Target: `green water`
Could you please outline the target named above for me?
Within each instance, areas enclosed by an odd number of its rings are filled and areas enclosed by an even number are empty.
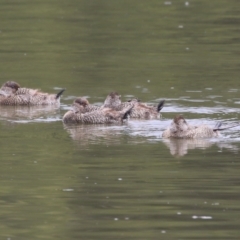
[[[179,140],[175,141],[162,140],[161,134],[176,113],[182,113],[189,122],[199,124],[205,122],[213,127],[217,120],[227,124],[238,123],[240,110],[239,65],[240,2],[236,0],[221,0],[215,1],[197,0],[187,1],[127,0],[111,1],[107,0],[33,1],[26,0],[12,1],[2,0],[0,11],[0,61],[1,83],[12,79],[27,87],[38,88],[47,92],[57,92],[59,88],[66,88],[59,109],[38,107],[34,108],[0,107],[0,144],[1,148],[0,189],[0,239],[12,240],[39,239],[177,239],[239,239],[240,184],[239,169],[240,127],[223,132],[220,139],[188,141]],[[154,104],[164,97],[167,102],[162,112],[163,120],[141,121],[130,121],[124,125],[114,126],[66,126],[60,121],[76,96],[87,96],[90,102],[100,104],[112,90],[118,91],[124,100],[133,96]]]

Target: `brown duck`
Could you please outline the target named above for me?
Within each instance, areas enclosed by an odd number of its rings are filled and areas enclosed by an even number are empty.
[[[117,111],[110,108],[105,108],[99,109],[94,111],[86,112],[83,106],[78,106],[78,108],[74,108],[74,109],[67,112],[65,114],[63,117],[63,122],[67,124],[96,124],[112,124],[121,123],[128,118],[128,116],[133,106],[129,105],[129,106],[125,108],[120,111]]]
[[[90,105],[87,99],[83,97],[77,97],[74,101],[72,107],[73,111],[76,112],[80,112],[81,110],[81,113],[85,113],[94,111],[99,110],[101,110],[101,107],[100,106],[96,106],[91,104]]]
[[[222,128],[221,127],[222,123],[217,123],[215,127],[213,128],[209,127],[209,126],[204,124],[197,126],[189,125],[182,115],[177,115],[173,120],[169,128],[164,131],[162,135],[163,138],[179,138],[190,139],[205,138],[209,138],[221,136],[219,131],[237,126],[239,125],[239,124]]]
[[[136,99],[129,100],[128,102],[121,102],[121,95],[120,95],[116,92],[111,92],[107,97],[105,101],[103,106],[106,107],[110,107],[110,108],[119,110],[129,105],[130,104],[134,104],[134,106],[131,111],[130,116],[130,118],[139,119],[159,119],[161,116],[160,112],[164,105],[165,101],[166,100],[161,100],[157,106],[152,106],[145,103],[142,103],[140,100]]]
[[[42,92],[37,89],[23,88],[21,88],[19,84],[13,81],[9,81],[5,83],[4,83],[0,89],[0,105],[51,105],[60,104],[60,97],[65,90],[66,89],[62,89],[59,93],[55,94],[51,94],[45,93]]]
[[[118,111],[120,111],[124,109],[129,106],[133,106],[130,112],[129,116],[130,118],[141,119],[156,119],[161,117],[161,116],[160,112],[163,107],[165,100],[161,100],[158,105],[159,106],[152,106],[145,104],[147,103],[142,103],[137,99],[133,99],[127,102],[121,102],[121,96],[116,92],[111,92],[106,98],[102,107],[89,104],[89,102],[84,98],[78,98],[74,101],[73,106],[74,109],[78,109],[82,105],[84,109],[83,112],[89,112],[106,108],[109,108]]]

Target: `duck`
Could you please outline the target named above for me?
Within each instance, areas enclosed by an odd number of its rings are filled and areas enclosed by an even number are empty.
[[[129,101],[131,102],[135,102],[134,107],[130,115],[131,118],[138,119],[144,119],[148,120],[149,119],[160,119],[161,117],[161,116],[160,112],[164,105],[165,101],[166,100],[161,100],[158,104],[157,106],[152,106],[145,103],[143,103],[139,100],[137,99],[133,99]]]
[[[80,113],[85,113],[94,111],[103,109],[99,106],[94,105],[89,103],[89,102],[86,98],[82,97],[77,97],[73,102],[72,106],[72,110],[76,113],[80,111],[82,112]]]
[[[87,112],[84,106],[78,105],[76,109],[76,107],[70,110],[64,114],[63,119],[63,123],[68,124],[117,124],[122,123],[126,120],[127,120],[132,108],[133,108],[133,104],[126,107],[119,111],[111,109],[112,108],[103,108]]]
[[[9,96],[16,93],[19,88],[20,90],[20,85],[16,82],[12,81],[8,81],[6,82],[1,86],[0,90],[0,94],[5,96]]]
[[[221,121],[217,123],[214,128],[208,126],[208,125],[204,124],[198,125],[200,126],[189,125],[182,115],[177,115],[173,120],[170,126],[162,133],[162,137],[165,138],[173,138],[188,139],[209,138],[219,137],[220,135],[220,131],[226,129],[234,127],[239,125],[239,124],[231,126],[228,126],[224,128],[221,128],[222,124]]]
[[[89,103],[87,99],[80,97],[76,98],[73,103],[73,108],[77,109],[81,106],[83,107],[82,111],[85,112],[89,112],[106,108],[109,108],[118,111],[120,111],[127,107],[132,106],[133,106],[131,111],[130,112],[129,117],[133,119],[157,119],[161,118],[161,116],[160,112],[164,105],[165,101],[166,100],[161,100],[157,106],[152,106],[145,103],[143,103],[138,99],[135,98],[130,100],[127,102],[122,102],[121,99],[121,95],[120,95],[116,92],[111,92],[106,98],[102,106],[96,106]]]
[[[60,90],[57,94],[52,94],[44,93],[37,89],[23,88],[16,82],[14,81],[8,81],[2,85],[0,89],[0,105],[22,105],[32,105],[30,106],[37,105],[59,105],[60,103],[60,96],[64,93],[65,89]]]
[[[120,95],[116,92],[111,92],[106,98],[103,105],[104,107],[108,107],[114,109],[119,110],[129,105],[134,104],[134,106],[131,111],[129,115],[131,119],[147,119],[145,120],[154,119],[158,119],[162,118],[160,112],[164,105],[165,101],[166,100],[161,100],[158,104],[157,106],[153,106],[146,103],[142,103],[139,99],[134,98],[126,102],[121,102],[121,95]]]

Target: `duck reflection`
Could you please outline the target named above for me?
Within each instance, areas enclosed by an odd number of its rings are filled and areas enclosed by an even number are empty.
[[[123,125],[115,125],[113,126],[97,124],[98,125],[68,125],[64,124],[64,128],[69,134],[72,139],[77,142],[77,144],[83,145],[94,144],[94,143],[99,144],[103,144],[107,145],[118,144],[122,142],[120,141],[126,141],[125,136],[125,128],[127,128]]]
[[[188,154],[188,150],[199,149],[206,149],[212,146],[216,145],[219,149],[220,151],[222,148],[226,148],[230,150],[231,151],[236,152],[238,151],[238,147],[230,143],[219,142],[215,142],[208,139],[175,139],[172,138],[168,139],[164,139],[164,144],[170,149],[170,153],[174,156],[183,156],[187,154]]]
[[[50,105],[48,106],[0,106],[0,119],[4,120],[17,121],[21,120],[23,121],[27,120],[31,120],[39,118],[44,119],[44,116],[47,116],[49,119],[49,114],[51,114],[55,118],[57,113],[58,115],[60,112],[59,108],[58,106],[54,106]]]

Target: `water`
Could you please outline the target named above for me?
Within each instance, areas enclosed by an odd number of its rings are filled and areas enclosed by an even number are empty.
[[[12,79],[23,85],[49,92],[56,92],[61,88],[67,89],[63,96],[60,109],[37,107],[0,107],[0,144],[1,148],[0,191],[0,239],[187,239],[239,239],[239,191],[239,170],[240,126],[222,132],[221,138],[196,140],[162,140],[161,135],[176,114],[181,113],[191,125],[205,123],[213,127],[219,120],[225,125],[239,123],[239,30],[239,0],[199,1],[124,1],[101,0],[97,1],[22,1],[2,1],[0,12],[1,23],[0,32],[0,60],[1,82]],[[156,103],[165,98],[166,104],[162,111],[163,120],[131,121],[123,125],[109,126],[104,125],[66,126],[61,121],[63,115],[69,108],[75,96],[86,96],[91,103],[101,104],[109,92],[118,90],[124,101],[135,96],[145,102]]]

